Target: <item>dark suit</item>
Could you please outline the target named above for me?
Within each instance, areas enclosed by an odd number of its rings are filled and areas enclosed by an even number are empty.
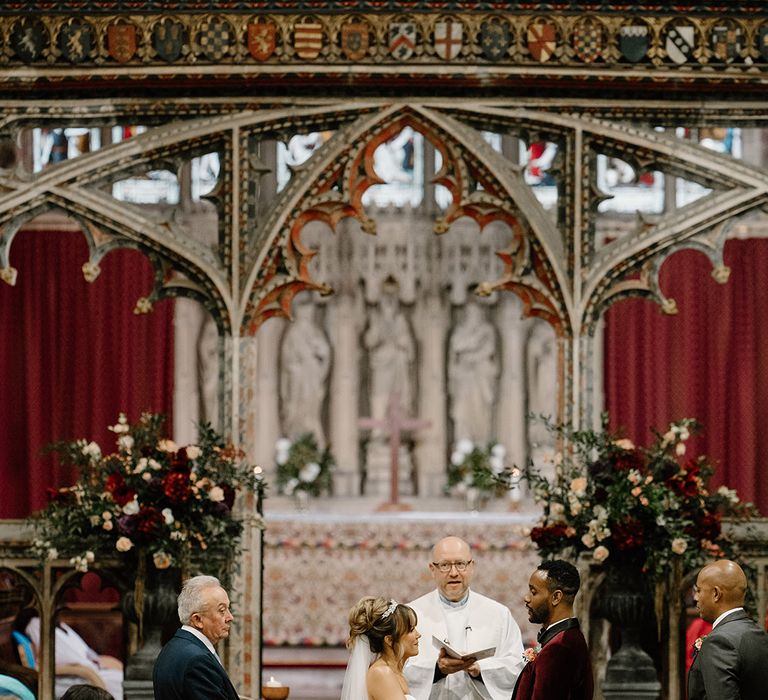
[[[725,617],[705,638],[698,653],[694,659],[688,675],[688,700],[749,700],[766,697],[768,693],[768,634],[749,618],[744,611],[737,611]]]
[[[155,663],[153,673],[153,683],[155,700],[238,700],[238,695],[222,665],[201,640],[186,630],[179,629],[162,649]]]
[[[513,700],[591,700],[593,696],[593,675],[588,647],[576,619],[572,618],[556,626],[549,635],[546,630],[540,640],[541,649],[535,660],[527,662],[518,678],[512,696]]]

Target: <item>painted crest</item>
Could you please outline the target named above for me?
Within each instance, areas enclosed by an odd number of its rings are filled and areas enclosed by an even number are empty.
[[[529,25],[527,31],[527,46],[529,51],[534,59],[540,62],[546,62],[551,58],[556,48],[557,36],[557,31],[555,25],[551,22],[544,20],[540,20]]]
[[[302,23],[294,25],[294,48],[297,55],[301,58],[311,60],[317,58],[322,48],[323,42],[323,29],[321,24],[313,22],[311,23]]]
[[[389,52],[397,60],[405,61],[412,57],[416,44],[416,28],[414,23],[408,22],[402,23],[390,23],[388,33],[389,41]]]
[[[604,35],[603,26],[598,22],[590,20],[586,20],[578,24],[575,29],[573,35],[573,46],[574,52],[579,59],[585,63],[591,63],[600,57],[604,47]]]
[[[47,32],[41,21],[37,20],[28,21],[23,20],[14,24],[10,37],[10,43],[16,55],[25,63],[33,63],[41,58],[48,36]]]
[[[649,46],[649,30],[647,25],[625,25],[620,28],[619,39],[619,48],[623,57],[629,62],[636,63],[642,60],[646,56]]]
[[[94,43],[94,31],[92,26],[88,23],[76,19],[67,24],[62,27],[59,34],[59,47],[64,57],[73,64],[77,64],[89,59]]]
[[[120,63],[126,63],[135,55],[136,49],[136,27],[132,24],[123,23],[121,24],[113,24],[108,27],[107,34],[107,46],[109,55]]]
[[[153,46],[158,56],[162,59],[170,63],[175,61],[180,57],[184,41],[184,28],[181,23],[170,19],[166,19],[154,25],[152,34],[153,40]]]
[[[357,61],[363,58],[367,53],[369,45],[369,35],[368,26],[363,23],[350,23],[342,26],[341,33],[341,48],[346,57],[352,61]]]
[[[665,48],[668,56],[674,63],[681,64],[687,62],[692,55],[695,42],[695,28],[691,25],[674,25],[667,30]]]
[[[767,24],[760,27],[758,34],[758,49],[762,58],[768,62],[768,24]]]
[[[228,21],[217,18],[204,21],[198,34],[197,42],[203,55],[209,60],[214,62],[219,61],[229,53],[234,37],[234,33],[231,25]]]
[[[711,46],[715,61],[726,63],[731,63],[739,58],[743,47],[743,33],[741,27],[729,23],[729,24],[715,26],[712,31],[711,38]]]
[[[248,49],[252,57],[259,61],[265,61],[271,57],[275,50],[276,46],[276,24],[269,22],[265,23],[252,23],[248,25],[247,32],[247,39]]]
[[[461,50],[463,43],[463,26],[461,22],[442,21],[436,23],[434,33],[434,46],[435,52],[442,60],[451,60],[458,56]]]
[[[509,26],[506,22],[492,22],[486,21],[481,24],[480,44],[484,55],[489,61],[495,62],[503,58],[506,54],[510,44],[511,38]]]

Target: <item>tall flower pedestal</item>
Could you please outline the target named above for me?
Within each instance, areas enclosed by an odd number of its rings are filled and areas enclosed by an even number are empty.
[[[642,575],[638,572],[628,572],[618,577],[609,577],[609,587],[602,601],[602,611],[606,619],[621,631],[621,647],[608,661],[603,689],[604,700],[659,700],[661,687],[653,660],[641,646],[640,642],[642,629],[655,619],[651,597],[646,591],[628,589]]]
[[[124,700],[154,700],[152,674],[155,661],[162,647],[162,633],[166,625],[178,619],[177,605],[178,587],[180,577],[178,569],[170,569],[159,571],[150,562],[147,567],[147,578],[144,586],[143,599],[143,636],[144,642],[141,648],[127,660],[124,678]],[[123,598],[121,604],[124,613],[129,620],[139,623],[136,611],[136,592],[132,589]]]

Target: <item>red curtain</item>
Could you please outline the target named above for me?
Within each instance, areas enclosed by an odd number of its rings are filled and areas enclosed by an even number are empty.
[[[768,454],[758,441],[761,428],[768,424],[768,303],[768,239],[728,240],[724,253],[724,263],[732,269],[728,284],[718,285],[711,276],[711,263],[701,252],[683,251],[672,256],[661,268],[661,288],[667,296],[675,299],[680,313],[665,317],[654,303],[634,298],[616,303],[607,311],[605,331],[605,394],[612,427],[620,428],[638,444],[649,444],[652,426],[664,433],[669,422],[685,417],[697,418],[704,426],[701,434],[689,443],[689,454],[706,454],[717,465],[713,483],[737,489],[742,499],[754,502],[763,513],[768,513]]]
[[[152,284],[152,266],[142,254],[133,250],[116,250],[101,261],[101,275],[92,283],[85,282],[80,266],[88,259],[87,243],[80,232],[26,231],[17,235],[11,250],[11,265],[19,271],[15,288],[0,283],[0,379],[2,390],[0,405],[0,518],[24,517],[46,504],[45,488],[72,483],[73,473],[50,455],[43,456],[40,451],[52,441],[82,438],[97,440],[105,454],[115,448],[115,435],[107,429],[123,410],[132,422],[145,410],[162,413],[171,419],[173,368],[173,303],[162,300],[148,316],[132,313],[137,299],[148,294]]]

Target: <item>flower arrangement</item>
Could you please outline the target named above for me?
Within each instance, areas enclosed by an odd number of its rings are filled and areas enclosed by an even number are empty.
[[[461,439],[456,444],[452,453],[447,472],[447,482],[444,489],[447,494],[454,495],[465,495],[469,489],[475,489],[485,497],[499,493],[504,490],[499,483],[499,476],[504,472],[506,452],[504,446],[494,441],[488,443],[485,447],[474,444],[470,439]]]
[[[144,412],[137,423],[131,425],[123,413],[110,429],[117,437],[117,450],[105,456],[97,443],[84,440],[55,443],[50,449],[58,453],[63,462],[77,466],[79,477],[74,486],[48,489],[49,505],[31,518],[36,534],[34,547],[42,559],[68,558],[75,568],[83,572],[99,557],[123,558],[143,570],[145,558],[150,558],[157,570],[176,566],[184,570],[198,556],[230,558],[238,549],[244,523],[232,511],[237,492],[248,491],[263,499],[265,488],[260,467],[246,464],[243,453],[229,445],[208,425],[200,426],[198,444],[180,447],[163,435],[164,417]]]
[[[679,563],[684,571],[703,565],[705,557],[733,555],[733,547],[721,528],[722,518],[749,519],[756,512],[751,504],[741,502],[735,491],[723,486],[711,493],[708,483],[714,470],[705,457],[688,456],[686,442],[699,425],[695,420],[685,419],[671,424],[664,434],[656,433],[652,445],[646,449],[607,431],[608,417],[604,414],[602,431],[576,431],[547,422],[548,429],[558,435],[570,451],[554,455],[555,477],[550,481],[532,466],[522,471],[522,478],[527,480],[535,500],[543,506],[543,514],[537,526],[532,529],[531,538],[543,557],[566,557],[586,553],[594,562],[634,568],[657,585],[669,574],[670,565]]]
[[[330,493],[332,484],[332,473],[336,463],[328,446],[321,450],[313,433],[305,433],[293,441],[284,437],[279,439],[276,444],[277,483],[279,492],[289,496],[302,491],[313,496],[319,496],[323,492]]]

